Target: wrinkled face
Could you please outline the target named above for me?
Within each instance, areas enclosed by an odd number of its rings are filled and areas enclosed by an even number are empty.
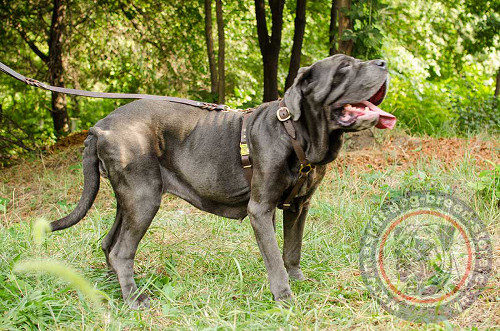
[[[397,119],[392,115],[383,111],[377,107],[383,100],[386,93],[388,76],[386,62],[382,60],[363,61],[344,55],[336,55],[315,63],[309,67],[301,68],[294,84],[287,93],[285,100],[296,110],[291,110],[295,120],[298,120],[304,101],[308,102],[312,111],[324,111],[330,130],[358,131],[375,126],[379,128],[392,128]]]

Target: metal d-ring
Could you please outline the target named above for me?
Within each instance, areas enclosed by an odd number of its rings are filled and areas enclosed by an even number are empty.
[[[309,163],[306,164],[301,164],[299,171],[299,173],[306,175],[310,173],[314,167]]]
[[[282,121],[282,122],[286,121],[291,118],[291,116],[290,112],[287,107],[279,107],[277,111],[277,116],[278,120]],[[281,110],[285,110],[287,114],[286,118],[281,118],[280,116],[280,112]]]

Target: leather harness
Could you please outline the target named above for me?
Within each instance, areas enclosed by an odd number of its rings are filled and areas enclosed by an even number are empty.
[[[245,177],[250,185],[253,173],[251,160],[247,143],[247,138],[246,127],[248,118],[252,115],[253,109],[248,109],[244,110],[238,109],[234,110],[225,105],[202,102],[181,98],[146,94],[124,93],[110,93],[96,92],[52,86],[31,78],[21,75],[4,64],[0,61],[0,70],[10,76],[28,85],[38,87],[53,92],[81,96],[98,98],[119,99],[144,99],[173,102],[197,107],[211,111],[232,111],[243,112],[242,126],[240,142],[240,148],[241,160]],[[297,181],[290,192],[284,200],[278,207],[285,209],[290,208],[294,199],[307,179],[309,174],[314,167],[307,159],[304,151],[297,139],[297,133],[294,126],[291,114],[286,106],[284,99],[281,99],[277,113],[277,119],[283,123],[285,129],[291,140],[294,151],[300,163],[299,176]]]
[[[281,99],[277,113],[277,119],[283,123],[285,129],[291,140],[294,151],[300,163],[299,174],[299,178],[286,198],[279,206],[284,209],[290,208],[293,200],[297,195],[307,179],[309,174],[315,167],[307,160],[304,150],[297,139],[297,134],[290,111],[286,106],[284,99]],[[252,165],[247,144],[246,123],[253,110],[246,110],[243,116],[241,135],[240,144],[241,158],[245,176],[248,182],[251,184],[252,174]]]

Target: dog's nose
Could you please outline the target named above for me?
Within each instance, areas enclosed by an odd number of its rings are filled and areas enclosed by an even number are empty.
[[[387,62],[383,60],[379,59],[378,60],[374,60],[373,63],[378,66],[382,68],[383,69],[387,69]]]

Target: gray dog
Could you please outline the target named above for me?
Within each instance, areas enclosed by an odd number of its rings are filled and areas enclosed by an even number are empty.
[[[363,130],[371,127],[392,128],[396,118],[376,107],[385,97],[387,77],[386,63],[382,60],[362,61],[343,55],[335,55],[300,69],[293,86],[286,92],[283,100],[291,114],[299,142],[309,162],[315,166],[291,204],[284,212],[284,244],[282,257],[276,239],[274,226],[275,210],[297,181],[300,165],[284,126],[277,118],[278,101],[262,104],[245,121],[253,173],[250,186],[244,175],[240,155],[240,135],[242,128],[242,112],[208,111],[192,106],[162,101],[138,100],[119,108],[100,121],[91,129],[85,143],[83,163],[84,187],[82,196],[75,210],[69,215],[50,224],[53,231],[69,227],[79,222],[91,207],[99,189],[100,175],[109,178],[117,199],[116,221],[102,243],[108,266],[117,274],[124,298],[133,307],[148,306],[149,300],[145,294],[138,295],[133,275],[134,259],[138,245],[158,210],[163,193],[173,193],[200,209],[223,217],[242,219],[248,214],[268,273],[270,288],[275,300],[285,300],[292,296],[288,278],[303,280],[304,276],[299,266],[304,225],[312,194],[324,176],[327,164],[335,159],[340,149],[344,132]]]

